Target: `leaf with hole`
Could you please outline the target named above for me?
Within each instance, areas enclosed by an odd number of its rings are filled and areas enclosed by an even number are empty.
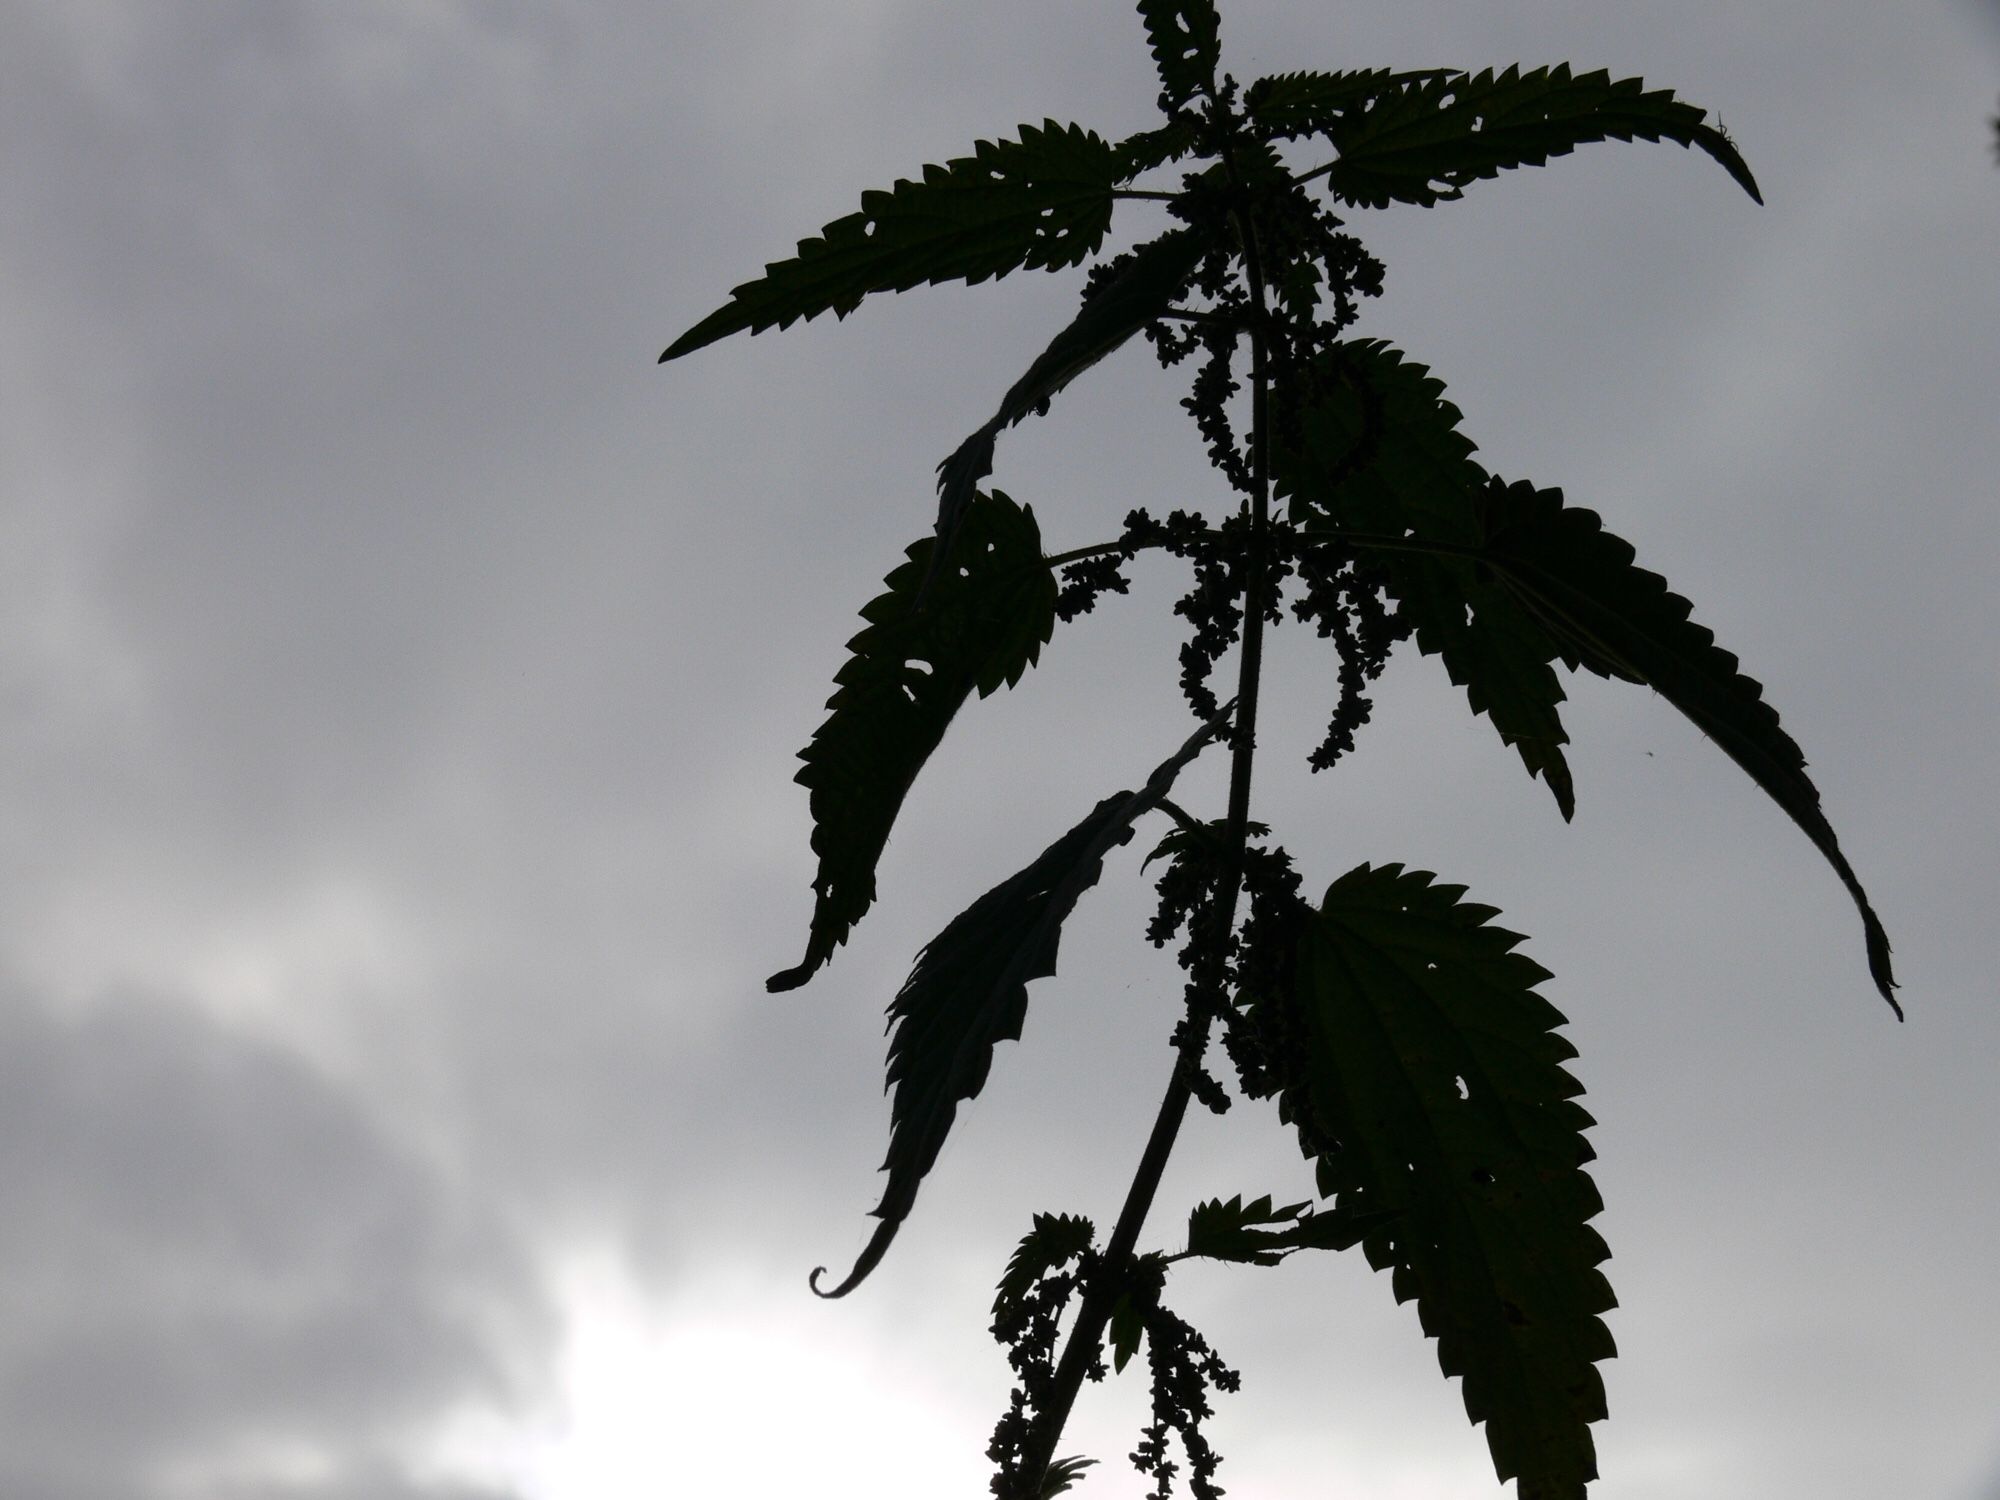
[[[1332,131],[1384,95],[1418,84],[1452,78],[1456,70],[1438,69],[1398,72],[1387,68],[1339,72],[1297,72],[1267,76],[1252,84],[1245,94],[1245,111],[1259,135],[1268,140],[1288,140]]]
[[[850,657],[837,673],[828,716],[802,753],[797,780],[809,789],[817,867],[814,908],[806,953],[800,963],[767,981],[773,991],[800,987],[828,960],[875,899],[876,865],[907,791],[969,694],[984,696],[1018,681],[1053,632],[1056,585],[1043,560],[1040,535],[1031,510],[997,492],[979,497],[969,509],[957,567],[943,571],[920,609],[917,598],[929,571],[934,539],[926,538],[908,548],[905,562],[887,576],[887,589],[862,609],[867,626],[849,642]]]
[[[1139,0],[1138,6],[1162,88],[1160,98],[1161,108],[1171,114],[1197,97],[1214,93],[1219,62],[1219,18],[1213,0]]]

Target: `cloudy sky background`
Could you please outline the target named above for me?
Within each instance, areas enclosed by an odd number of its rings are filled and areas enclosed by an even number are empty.
[[[761,993],[802,945],[811,873],[804,794],[788,780],[860,604],[929,519],[932,473],[1074,306],[1073,275],[928,291],[656,369],[663,343],[860,193],[1044,115],[1120,134],[1147,124],[1156,83],[1125,1],[609,3],[0,0],[0,1494],[44,1500],[584,1500],[815,1492],[978,1496],[1007,1371],[983,1330],[992,1281],[1034,1209],[1112,1215],[1168,1071],[1169,969],[1137,940],[1148,902],[1128,852],[1074,917],[1063,955],[879,1273],[845,1303],[812,1302],[804,1273],[860,1247],[884,1133],[880,1013],[918,947],[959,908],[1182,739],[1164,565],[1059,638],[1020,689],[968,710],[908,803],[869,922],[804,995]],[[1438,869],[1528,933],[1582,1054],[1620,1309],[1601,1451],[1607,1500],[2000,1498],[2000,1115],[1994,806],[2000,178],[1989,148],[2000,26],[1967,0],[1326,5],[1240,0],[1224,17],[1231,69],[1572,61],[1663,84],[1720,113],[1766,190],[1758,210],[1705,158],[1668,146],[1606,146],[1475,189],[1463,203],[1356,218],[1390,277],[1362,323],[1444,377],[1489,465],[1599,509],[1769,687],[1897,944],[1907,1027],[1873,997],[1847,897],[1794,827],[1669,708],[1619,684],[1574,683],[1574,827],[1425,659],[1392,667],[1361,751],[1331,778],[1304,773],[1333,688],[1329,657],[1281,634],[1257,805],[1320,883],[1364,858]],[[1497,1494],[1479,1437],[1386,1281],[1346,1258],[1176,1279],[1173,1298],[1246,1373],[1216,1427],[1231,1493],[1429,1500]],[[1036,508],[1052,550],[1111,537],[1124,511],[1214,498],[1171,380],[1133,349],[1002,442],[997,482]],[[1306,1188],[1290,1139],[1242,1108],[1193,1121],[1161,1199],[1159,1242],[1198,1196]],[[1105,1459],[1082,1493],[1127,1496],[1143,1379],[1091,1391],[1064,1447]],[[1189,773],[1186,800],[1220,810],[1220,760]]]

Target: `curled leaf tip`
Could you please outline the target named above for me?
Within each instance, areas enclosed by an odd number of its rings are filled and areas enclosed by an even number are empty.
[[[814,969],[810,966],[802,964],[771,975],[766,981],[767,992],[774,993],[786,992],[802,987],[807,981]]]
[[[806,951],[799,963],[771,975],[766,981],[767,992],[778,993],[802,988],[831,959],[836,943],[826,939],[816,930],[809,940]]]
[[[830,1290],[822,1290],[820,1280],[827,1273],[824,1266],[816,1267],[809,1278],[809,1286],[815,1295],[828,1301],[844,1297],[869,1276],[882,1259],[902,1222],[900,1218],[882,1220],[845,1279]]]

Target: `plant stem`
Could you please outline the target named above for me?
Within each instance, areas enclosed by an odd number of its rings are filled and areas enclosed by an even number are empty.
[[[1228,938],[1233,931],[1244,868],[1261,673],[1263,633],[1271,583],[1269,550],[1268,381],[1264,277],[1249,216],[1238,214],[1245,268],[1255,312],[1249,328],[1252,342],[1251,492],[1247,502],[1252,524],[1245,559],[1242,598],[1243,619],[1225,842],[1227,862],[1218,901],[1207,988],[1221,991]],[[1133,1255],[1193,1094],[1192,1082],[1208,1043],[1209,1015],[1192,1013],[1177,1052],[1174,1071],[1104,1254],[1104,1265],[1119,1267]],[[1083,1381],[1101,1346],[1115,1294],[1099,1286],[1086,1285],[1076,1318],[1056,1370],[1048,1406],[1039,1412],[1010,1500],[1036,1500]]]
[[[1023,571],[1030,567],[1039,567],[1046,570],[1055,570],[1078,561],[1125,552],[1133,553],[1169,545],[1163,540],[1126,541],[1120,540],[1081,547],[1043,557],[1039,564],[1024,565]],[[1203,533],[1204,538],[1212,542],[1227,543],[1230,539],[1217,529]]]

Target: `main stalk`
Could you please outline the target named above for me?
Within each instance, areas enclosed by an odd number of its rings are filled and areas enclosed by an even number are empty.
[[[1227,939],[1234,929],[1245,864],[1265,621],[1271,586],[1269,523],[1267,298],[1263,271],[1249,213],[1235,214],[1251,298],[1251,490],[1246,500],[1252,526],[1243,561],[1242,631],[1225,836],[1225,863],[1204,987],[1211,994],[1224,990]],[[1208,1041],[1209,1015],[1201,1011],[1189,1017],[1168,1086],[1105,1252],[1104,1264],[1115,1267],[1130,1261],[1185,1118]],[[1038,1412],[1010,1500],[1036,1500],[1085,1376],[1098,1356],[1116,1293],[1107,1286],[1086,1284],[1075,1321],[1056,1369],[1048,1405]]]

